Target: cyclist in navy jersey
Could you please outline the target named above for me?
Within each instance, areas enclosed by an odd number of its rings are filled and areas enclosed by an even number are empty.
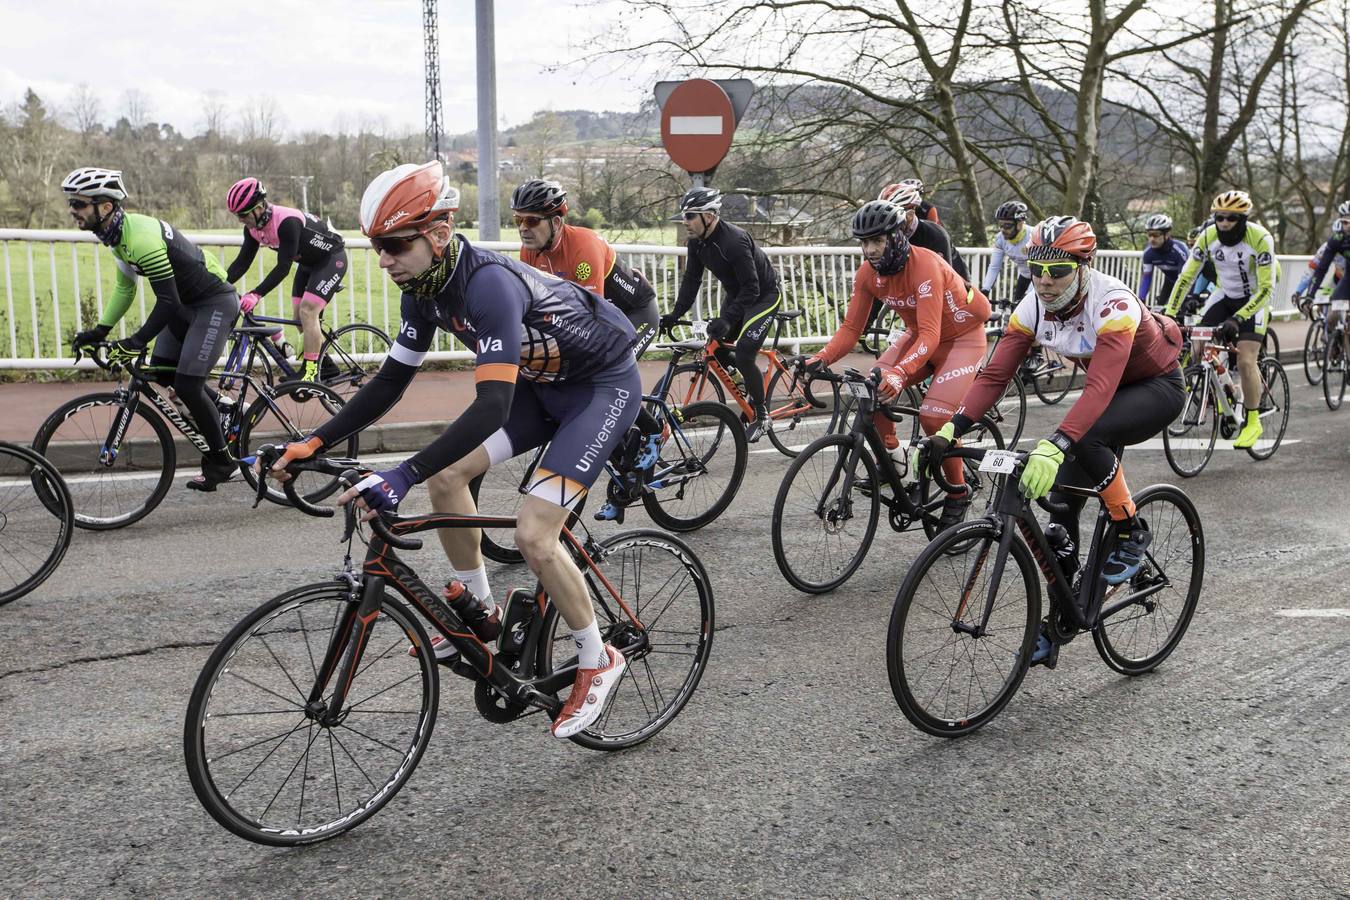
[[[1138,296],[1146,303],[1149,299],[1155,269],[1163,274],[1163,285],[1157,296],[1163,298],[1163,305],[1170,298],[1173,285],[1189,257],[1189,249],[1185,243],[1171,236],[1173,224],[1171,218],[1163,214],[1155,214],[1148,219],[1145,226],[1149,246],[1143,252],[1142,273]]]
[[[304,379],[312,381],[319,379],[319,358],[323,338],[319,323],[323,309],[336,294],[347,271],[348,261],[343,238],[313,215],[268,202],[264,188],[256,178],[248,177],[236,182],[227,193],[227,207],[244,225],[244,239],[240,252],[228,269],[227,280],[233,284],[248,271],[261,244],[277,252],[277,263],[252,291],[241,297],[240,306],[243,312],[250,313],[258,302],[285,279],[294,264],[298,264],[291,288],[292,306],[299,318],[303,337]]]
[[[573,691],[551,729],[559,739],[573,736],[595,722],[626,665],[623,654],[602,640],[580,571],[558,542],[561,529],[635,419],[643,393],[632,349],[636,332],[620,310],[590,291],[516,260],[476,247],[454,232],[449,215],[451,189],[438,161],[419,165],[406,164],[380,174],[367,188],[361,202],[360,225],[379,255],[379,263],[401,289],[401,325],[397,341],[376,376],[305,442],[290,444],[277,467],[280,478],[288,461],[305,458],[374,422],[395,405],[433,344],[436,329],[450,331],[475,353],[476,399],[431,445],[393,468],[370,475],[338,498],[340,503],[356,498],[373,510],[394,510],[415,484],[427,482],[436,511],[471,515],[477,510],[468,484],[492,465],[549,443],[520,508],[514,541],[574,634],[579,662]],[[467,622],[482,642],[499,635],[501,611],[492,600],[476,529],[441,529],[438,533],[455,573],[447,597],[462,596],[453,581],[462,581],[477,604],[465,610]],[[442,641],[435,651],[440,659],[453,656],[454,649]]]

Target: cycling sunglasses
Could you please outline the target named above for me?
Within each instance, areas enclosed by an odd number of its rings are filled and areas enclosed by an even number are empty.
[[[1157,231],[1147,231],[1146,236],[1150,238],[1159,237],[1163,237],[1165,232]]]
[[[1015,221],[1009,221],[1006,220],[998,222],[998,227],[1002,230],[1012,230],[1016,228],[1018,223]]]
[[[513,218],[517,226],[523,226],[527,228],[533,228],[538,226],[542,223],[548,221],[548,217],[543,217],[532,215],[526,215],[514,214]]]
[[[69,209],[78,210],[87,208],[95,205],[93,201],[76,198],[71,198],[67,201]]]
[[[418,240],[425,235],[427,231],[419,231],[415,234],[404,237],[395,237],[387,236],[370,238],[372,248],[378,253],[387,253],[392,256],[399,256],[407,253]]]
[[[260,209],[262,204],[258,203],[248,209],[236,214],[236,218],[242,221],[249,219]]]
[[[1054,261],[1050,262],[1040,261],[1027,261],[1033,276],[1048,276],[1057,279],[1066,277],[1074,273],[1079,267],[1079,263],[1068,261]]]
[[[1233,222],[1235,223],[1241,221],[1242,216],[1235,214],[1215,214],[1213,217],[1216,222]]]

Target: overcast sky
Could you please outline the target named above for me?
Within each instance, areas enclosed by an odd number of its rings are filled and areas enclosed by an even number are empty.
[[[77,85],[84,81],[100,96],[105,125],[124,113],[126,91],[136,88],[149,98],[150,120],[166,122],[191,135],[202,130],[202,97],[218,90],[233,113],[252,100],[270,94],[280,109],[287,132],[334,129],[341,120],[349,129],[364,120],[381,121],[392,131],[423,129],[424,113],[421,1],[413,0],[270,0],[254,3],[189,0],[119,0],[115,3],[65,0],[0,0],[0,106],[18,102],[29,85],[59,112]],[[546,64],[576,60],[592,48],[595,36],[617,16],[622,4],[603,0],[599,7],[546,0],[499,0],[495,3],[499,122],[518,125],[540,109],[634,110],[649,94],[657,73],[631,70],[625,77],[573,66],[561,74],[545,74]],[[473,0],[440,0],[440,40],[444,127],[451,134],[476,128]]]

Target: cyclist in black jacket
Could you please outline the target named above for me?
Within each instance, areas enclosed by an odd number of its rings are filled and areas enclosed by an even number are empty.
[[[757,365],[757,353],[767,337],[773,312],[780,304],[779,279],[768,258],[746,231],[718,217],[723,197],[715,188],[697,187],[687,192],[680,200],[681,217],[688,232],[688,261],[673,310],[661,317],[660,328],[666,332],[692,307],[701,285],[705,269],[712,272],[726,293],[719,315],[708,323],[708,337],[719,342],[715,355],[724,368],[732,365],[744,375],[746,392],[756,414],[747,427],[747,440],[758,441],[767,418],[763,373]],[[727,347],[734,343],[734,356]]]

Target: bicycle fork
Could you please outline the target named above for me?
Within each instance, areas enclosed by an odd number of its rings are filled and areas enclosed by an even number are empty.
[[[119,404],[118,412],[114,417],[107,436],[99,454],[99,463],[106,467],[112,467],[115,463],[127,429],[140,403],[140,394],[119,386],[113,393]]]

